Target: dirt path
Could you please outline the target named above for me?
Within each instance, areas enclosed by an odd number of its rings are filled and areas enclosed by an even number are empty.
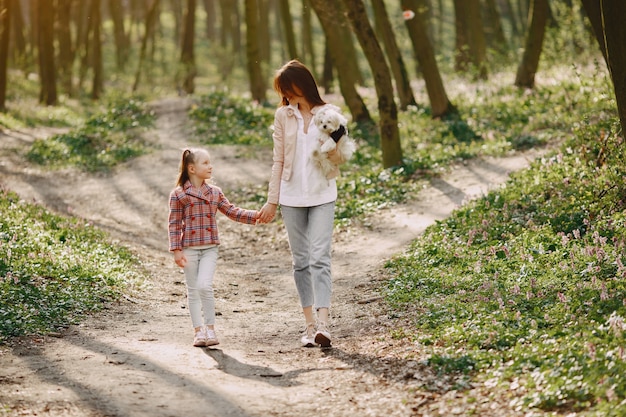
[[[180,149],[187,145],[185,118],[188,101],[176,99],[162,101],[157,105],[158,123],[150,137],[156,150],[107,176],[88,176],[70,170],[52,174],[24,164],[18,155],[38,132],[11,132],[0,134],[0,184],[56,210],[86,218],[141,255],[152,278],[125,300],[57,337],[23,339],[11,347],[0,347],[0,415],[15,416],[303,416],[308,415],[355,416],[464,415],[472,411],[477,415],[515,415],[485,388],[473,387],[478,401],[468,404],[455,392],[417,390],[423,383],[445,388],[446,381],[436,378],[420,365],[421,354],[413,345],[390,338],[388,317],[375,289],[384,260],[399,252],[428,225],[447,216],[461,203],[505,181],[509,172],[525,167],[535,154],[479,161],[455,169],[449,176],[433,181],[414,203],[381,212],[372,218],[374,226],[335,234],[334,250],[333,349],[300,349],[298,341],[303,322],[290,272],[290,257],[284,230],[279,223],[254,227],[234,223],[221,216],[219,222],[222,244],[216,280],[218,347],[210,349],[193,348],[183,278],[167,250],[167,197],[176,175]],[[249,159],[233,147],[222,146],[211,149],[216,182],[225,190],[243,184],[266,184],[271,166],[270,151],[259,151]]]

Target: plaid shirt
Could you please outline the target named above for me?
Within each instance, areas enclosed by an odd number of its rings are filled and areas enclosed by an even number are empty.
[[[259,212],[255,210],[247,210],[239,208],[230,203],[219,187],[209,185],[205,183],[199,189],[193,186],[188,180],[183,187],[177,187],[170,193],[169,206],[169,251],[181,250],[186,247],[206,245],[219,244],[219,240],[216,216],[218,210],[232,220],[242,223],[255,224],[258,217]]]

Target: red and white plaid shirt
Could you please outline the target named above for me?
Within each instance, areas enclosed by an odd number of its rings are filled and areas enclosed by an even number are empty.
[[[216,219],[217,211],[221,212],[231,220],[247,224],[255,224],[259,215],[258,211],[239,208],[229,202],[219,187],[204,183],[199,189],[193,186],[188,180],[183,187],[177,187],[170,193],[169,206],[169,251],[181,250],[187,247],[220,244]]]

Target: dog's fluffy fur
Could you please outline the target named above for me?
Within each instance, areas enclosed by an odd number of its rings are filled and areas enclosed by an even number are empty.
[[[336,148],[345,160],[349,160],[352,156],[356,148],[354,141],[349,135],[346,127],[347,123],[347,119],[338,111],[330,107],[325,107],[317,112],[312,120],[320,132],[318,143],[318,147],[313,151],[312,158],[323,174],[325,178],[334,166],[328,159],[328,152]]]

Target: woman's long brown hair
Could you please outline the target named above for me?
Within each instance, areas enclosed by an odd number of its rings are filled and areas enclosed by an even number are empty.
[[[284,106],[290,104],[285,96],[291,94],[295,95],[294,86],[301,91],[303,96],[312,107],[327,104],[320,96],[317,84],[310,70],[303,64],[297,60],[291,60],[281,67],[276,73],[274,80],[274,89],[282,98],[280,105]]]

